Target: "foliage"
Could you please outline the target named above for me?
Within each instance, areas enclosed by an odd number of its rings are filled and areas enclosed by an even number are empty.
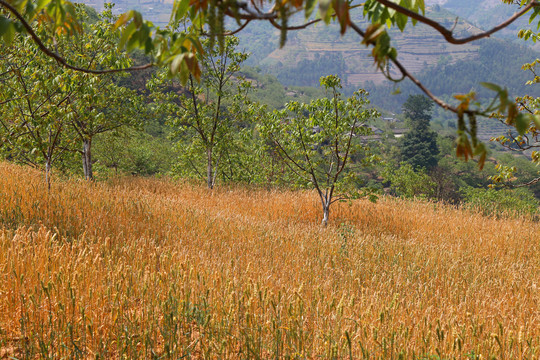
[[[183,85],[192,76],[199,80],[201,74],[199,60],[204,51],[199,40],[202,35],[209,35],[211,49],[217,39],[220,51],[225,50],[225,36],[242,31],[252,20],[265,21],[280,29],[280,47],[285,46],[288,30],[301,30],[320,21],[338,23],[341,36],[349,30],[357,34],[362,43],[371,48],[371,54],[378,69],[389,79],[399,81],[408,78],[440,106],[455,113],[458,119],[457,154],[466,160],[478,155],[480,168],[484,165],[487,151],[484,145],[478,141],[476,130],[478,117],[486,117],[496,110],[505,116],[508,124],[513,125],[522,136],[526,127],[540,124],[540,120],[536,117],[519,111],[506,89],[496,84],[483,84],[495,93],[493,102],[486,107],[477,101],[475,91],[455,96],[459,104],[454,105],[437,97],[399,62],[397,50],[391,45],[391,37],[386,28],[395,27],[403,32],[410,20],[413,25],[420,22],[440,33],[448,43],[459,45],[485,38],[509,26],[517,19],[530,12],[530,22],[534,21],[540,10],[539,4],[535,1],[502,1],[520,7],[518,12],[495,28],[462,39],[444,24],[425,16],[425,4],[423,0],[402,0],[398,2],[387,0],[369,0],[361,4],[355,4],[345,1],[284,1],[273,5],[269,10],[265,3],[211,0],[206,1],[174,0],[170,26],[163,30],[144,20],[138,11],[131,10],[120,16],[115,25],[122,28],[122,34],[119,40],[119,48],[128,50],[142,49],[152,57],[152,63],[128,70],[141,70],[157,64],[166,66],[168,77],[178,76]],[[99,73],[122,71],[127,69],[120,67],[102,70],[84,68],[72,64],[50,47],[55,44],[55,33],[77,34],[81,30],[75,17],[72,4],[64,0],[46,0],[37,2],[17,0],[1,0],[0,5],[6,12],[0,19],[0,34],[6,43],[11,43],[15,33],[26,32],[44,54],[54,59],[63,66],[77,71]],[[306,22],[302,25],[289,27],[289,22],[298,12],[304,12]],[[234,18],[239,27],[231,32],[224,31],[227,17]],[[37,34],[32,27],[34,20],[50,28],[42,34]],[[362,14],[367,23],[364,28],[356,22],[355,12]],[[524,38],[533,40],[538,37],[527,31],[519,33]],[[176,32],[180,23],[193,25],[183,32]],[[398,74],[398,80],[392,72],[389,65],[394,66]],[[318,4],[319,11],[313,20],[312,15]]]
[[[374,110],[365,108],[369,103],[366,92],[362,90],[356,92],[353,96],[343,101],[340,94],[341,82],[337,76],[332,75],[320,78],[320,84],[329,92],[329,97],[315,100],[308,104],[293,102],[286,103],[285,109],[276,111],[264,121],[260,128],[262,133],[271,143],[271,148],[287,165],[292,172],[296,174],[299,184],[315,188],[319,194],[323,211],[323,224],[327,225],[330,207],[335,201],[357,194],[354,179],[354,172],[347,169],[352,155],[360,150],[366,152],[367,148],[362,146],[355,141],[355,136],[368,134],[370,130],[367,126],[368,122],[379,114]],[[366,155],[363,160],[368,164],[373,158]]]
[[[11,47],[3,47],[4,55],[9,61],[1,63],[5,80],[3,85],[6,90],[2,95],[3,109],[2,130],[8,151],[14,159],[36,165],[45,164],[47,176],[52,165],[68,152],[78,152],[82,155],[84,174],[87,179],[93,179],[91,154],[92,139],[96,134],[111,131],[125,125],[136,126],[139,122],[140,100],[134,91],[115,85],[113,77],[104,75],[100,76],[59,68],[53,60],[45,56],[35,45],[25,37],[17,36]],[[129,59],[116,50],[111,10],[107,9],[93,24],[87,24],[87,32],[79,38],[57,36],[56,41],[57,49],[69,54],[74,63],[90,67],[129,63]],[[87,18],[85,8],[79,6],[76,12],[81,16]],[[26,51],[19,51],[22,46]]]
[[[0,71],[3,75],[3,90],[0,94],[0,100],[2,104],[0,116],[0,144],[7,158],[45,169],[46,184],[50,187],[50,172],[54,164],[65,152],[73,149],[74,144],[73,139],[69,135],[69,105],[67,100],[76,90],[70,86],[70,78],[63,75],[51,59],[43,56],[28,39],[18,36],[15,40],[18,46],[0,48],[3,57],[10,60],[0,63]],[[23,52],[17,47],[23,47]]]
[[[87,180],[93,180],[92,140],[98,134],[112,131],[124,126],[140,126],[142,116],[142,100],[135,91],[117,85],[115,79],[110,75],[104,75],[100,76],[70,71],[69,76],[76,89],[76,93],[68,99],[70,114],[70,125],[82,144],[80,152],[82,157],[84,175]],[[63,47],[64,52],[77,54],[77,62],[89,67],[95,62],[101,65],[108,64],[130,64],[130,59],[116,49],[117,37],[113,25],[115,18],[112,14],[112,5],[107,5],[106,9],[94,23],[87,23],[88,29],[78,42],[68,39]],[[89,19],[83,7],[84,19]]]
[[[436,183],[431,178],[423,169],[415,168],[409,163],[402,162],[397,168],[386,166],[381,174],[384,180],[390,183],[390,190],[394,195],[407,198],[433,198],[436,194]]]
[[[126,174],[145,176],[166,174],[171,171],[175,158],[175,154],[172,148],[172,144],[165,138],[159,137],[155,137],[147,133],[132,129],[105,133],[97,135],[94,153],[93,155],[96,160],[95,165],[98,179],[105,179]]]
[[[201,83],[197,84],[191,77],[187,93],[174,92],[179,89],[173,80],[168,80],[165,73],[157,74],[149,84],[156,109],[166,117],[173,130],[171,135],[177,143],[180,163],[177,168],[185,175],[190,174],[206,180],[208,188],[213,189],[219,174],[222,178],[224,173],[235,173],[242,170],[232,167],[230,152],[235,151],[233,139],[237,132],[248,125],[251,120],[245,108],[251,106],[245,95],[249,89],[249,84],[237,76],[241,65],[249,55],[237,51],[238,39],[230,37],[225,40],[222,52],[212,48],[209,42],[204,43],[206,51],[200,60],[204,71]]]
[[[513,216],[517,217],[530,216],[538,216],[539,212],[540,203],[530,191],[526,189],[500,189],[502,190],[465,187],[461,189],[465,202],[465,206],[481,212],[485,215],[494,216]]]

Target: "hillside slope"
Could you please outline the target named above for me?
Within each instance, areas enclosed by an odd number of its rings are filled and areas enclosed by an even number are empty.
[[[337,205],[329,228],[320,228],[317,195],[311,192],[269,191],[237,188],[209,191],[203,187],[161,179],[126,178],[104,183],[87,183],[68,180],[56,181],[48,194],[39,172],[0,162],[0,358],[185,358],[206,359],[332,358],[337,359],[536,358],[540,350],[539,286],[540,272],[539,224],[524,219],[498,220],[440,205],[383,198],[375,204],[363,200]]]

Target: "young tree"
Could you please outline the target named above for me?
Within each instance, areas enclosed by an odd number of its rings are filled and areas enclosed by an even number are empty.
[[[79,153],[81,153],[84,176],[87,180],[93,180],[92,159],[92,141],[96,135],[118,129],[123,126],[137,126],[141,123],[142,100],[135,91],[116,85],[115,79],[109,74],[99,75],[77,72],[69,70],[66,74],[70,80],[65,82],[73,89],[67,101],[69,105],[69,124],[79,139],[81,146]],[[85,7],[78,7],[79,17],[86,20],[85,24],[86,30],[83,37],[75,38],[60,38],[64,40],[57,46],[65,53],[77,54],[77,58],[72,61],[87,68],[97,68],[114,64],[122,64],[127,65],[132,63],[126,54],[119,51],[116,45],[118,35],[114,30],[114,22],[115,18],[112,13],[112,5],[107,5],[106,10],[100,14],[97,21],[90,24]]]
[[[437,143],[437,134],[430,129],[431,111],[433,104],[428,98],[422,95],[411,95],[403,105],[403,111],[407,118],[411,129],[405,134],[401,143],[401,150],[403,159],[415,168],[423,168],[429,171],[437,165],[439,151]]]
[[[326,226],[329,219],[331,205],[336,202],[354,193],[354,173],[346,170],[350,163],[350,158],[352,154],[365,148],[358,144],[354,139],[355,135],[367,135],[370,131],[366,123],[379,115],[376,110],[365,108],[369,103],[366,92],[362,90],[356,92],[350,98],[343,100],[339,91],[341,87],[341,80],[334,75],[320,78],[320,83],[328,92],[331,97],[315,100],[308,104],[293,102],[286,104],[285,109],[280,111],[276,111],[261,124],[260,128],[263,135],[270,140],[274,150],[296,175],[298,180],[302,185],[314,187],[320,198],[323,214],[322,225]]]
[[[231,150],[232,139],[234,132],[241,128],[246,119],[246,113],[240,109],[245,97],[245,92],[248,87],[238,75],[241,64],[247,59],[248,54],[237,51],[238,39],[233,37],[228,37],[225,41],[221,52],[214,48],[207,42],[205,47],[206,51],[200,60],[203,68],[203,76],[199,85],[190,75],[187,93],[179,94],[171,89],[179,89],[174,80],[167,80],[165,73],[157,74],[149,85],[155,104],[166,117],[173,130],[172,137],[176,139],[181,161],[181,167],[195,173],[199,176],[205,178],[209,189],[213,188],[223,163]],[[199,166],[203,158],[204,170]]]
[[[78,151],[81,155],[85,180],[93,180],[92,157],[92,148],[93,140],[96,135],[115,130],[123,126],[137,127],[141,122],[142,102],[139,97],[134,91],[118,86],[102,77],[94,81],[82,81],[83,87],[79,89],[78,96],[69,97],[69,124],[76,134],[82,146]],[[83,74],[83,78],[89,75]]]

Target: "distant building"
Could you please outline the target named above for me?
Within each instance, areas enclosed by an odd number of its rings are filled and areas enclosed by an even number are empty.
[[[409,129],[403,128],[399,129],[392,129],[392,132],[395,138],[399,138],[403,136],[404,136],[405,133],[408,132]]]

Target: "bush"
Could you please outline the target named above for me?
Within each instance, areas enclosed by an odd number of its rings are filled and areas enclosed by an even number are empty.
[[[418,197],[421,198],[431,198],[435,196],[436,190],[436,185],[428,174],[424,170],[420,169],[415,170],[411,164],[402,162],[398,168],[386,167],[381,174],[385,181],[390,183],[390,188],[393,195],[408,198]]]
[[[479,211],[485,215],[490,216],[528,216],[535,217],[539,215],[539,202],[534,196],[530,190],[524,188],[514,189],[488,189],[480,188],[466,187],[461,190],[463,195],[465,207]]]

